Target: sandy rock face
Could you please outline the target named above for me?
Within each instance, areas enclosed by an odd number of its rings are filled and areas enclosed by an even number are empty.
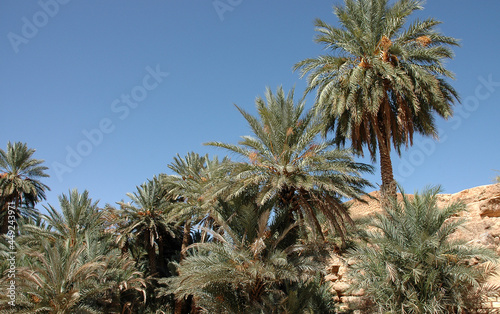
[[[438,206],[445,206],[451,203],[460,201],[466,204],[466,211],[459,215],[467,220],[463,225],[456,233],[455,237],[477,244],[483,245],[500,253],[499,247],[500,241],[500,184],[489,185],[481,186],[465,190],[454,194],[440,195]]]

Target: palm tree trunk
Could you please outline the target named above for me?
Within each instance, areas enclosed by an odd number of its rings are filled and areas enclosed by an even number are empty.
[[[380,193],[381,191],[381,202],[382,206],[387,205],[390,199],[396,197],[396,186],[393,175],[393,171],[391,159],[390,154],[390,143],[387,143],[387,139],[382,140],[384,141],[379,140],[379,149],[380,159],[381,173],[382,183]]]
[[[186,254],[186,250],[189,244],[190,238],[191,221],[190,219],[185,222],[184,227],[183,234],[183,238],[181,248],[181,261],[185,258]]]
[[[1,212],[3,216],[3,218],[0,231],[2,235],[3,234],[7,234],[8,230],[8,224],[9,226],[8,217],[8,211],[10,207],[10,205],[12,201],[12,197],[11,196],[9,197],[4,197],[6,198],[2,200],[2,205]]]
[[[7,234],[8,230],[8,215],[9,203],[5,203],[1,210],[2,210],[3,218],[1,228],[1,234]]]
[[[150,270],[150,274],[153,276],[157,276],[157,272],[156,253],[154,243],[155,242],[151,243],[150,238],[150,231],[146,231],[146,246],[148,255]]]
[[[189,244],[190,237],[191,223],[191,219],[189,219],[184,223],[183,236],[181,247],[181,251],[180,262],[185,259],[186,255],[186,251]],[[186,303],[186,299],[180,300],[176,299],[175,302],[175,314],[180,314],[182,313]]]
[[[158,238],[158,250],[159,248],[158,255],[158,266],[157,266],[160,270],[161,274],[159,275],[163,276],[165,271],[165,255],[164,251],[165,251],[163,238],[163,234],[160,234]]]

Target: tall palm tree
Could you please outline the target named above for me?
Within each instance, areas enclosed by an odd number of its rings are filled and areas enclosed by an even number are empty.
[[[322,116],[326,131],[334,131],[334,143],[344,146],[347,140],[357,154],[363,155],[365,144],[374,162],[378,151],[380,160],[382,183],[381,189],[383,196],[395,196],[396,191],[390,154],[392,145],[399,155],[403,145],[407,147],[413,145],[414,132],[437,138],[438,134],[434,122],[433,112],[446,119],[452,115],[451,105],[459,96],[445,78],[453,78],[453,74],[445,68],[443,61],[453,58],[453,51],[448,47],[458,45],[457,39],[441,35],[436,29],[440,22],[432,18],[408,24],[408,18],[414,11],[423,9],[421,0],[399,0],[389,6],[389,0],[345,0],[345,7],[338,6],[333,9],[341,27],[334,27],[319,19],[315,23],[318,34],[315,40],[329,50],[330,54],[303,60],[294,66],[294,70],[300,70],[302,77],[309,73],[307,80],[309,86],[305,93],[317,90],[316,109]]]
[[[416,193],[413,200],[402,191],[402,201],[392,200],[391,205],[385,208],[384,212],[376,214],[368,225],[367,243],[351,251],[351,255],[356,261],[350,273],[354,280],[354,289],[365,289],[366,295],[370,297],[378,308],[377,312],[432,313],[461,313],[465,310],[471,309],[470,296],[475,293],[486,295],[485,283],[489,275],[494,274],[497,267],[493,264],[474,265],[469,262],[474,259],[496,263],[497,257],[494,252],[450,237],[465,220],[455,217],[466,208],[463,203],[455,203],[443,208],[437,207],[437,195],[440,191],[439,187],[425,190],[422,194]]]
[[[162,186],[168,193],[175,202],[173,204],[179,214],[179,219],[183,224],[183,235],[181,249],[180,262],[186,257],[187,247],[193,242],[192,231],[192,225],[201,223],[205,225],[211,221],[210,217],[211,209],[214,203],[206,195],[207,187],[219,176],[219,172],[221,168],[221,165],[229,161],[225,158],[220,162],[217,157],[210,159],[208,155],[202,156],[193,152],[189,152],[184,158],[177,155],[172,163],[167,166],[175,173],[172,175],[161,175]],[[175,303],[175,313],[181,313],[189,308],[194,306],[192,296],[188,296],[184,299],[177,299]]]
[[[231,172],[231,179],[215,186],[215,195],[223,196],[228,199],[242,194],[250,188],[259,188],[257,203],[261,205],[276,201],[282,204],[280,212],[289,217],[287,224],[304,219],[320,237],[324,235],[317,216],[322,214],[329,223],[330,230],[339,234],[344,245],[345,225],[353,222],[342,203],[340,197],[357,198],[364,193],[362,189],[371,184],[360,176],[361,172],[372,171],[370,166],[354,162],[350,150],[333,149],[331,144],[318,140],[322,127],[311,111],[305,113],[305,102],[294,104],[293,89],[286,96],[281,86],[275,95],[267,88],[265,100],[259,97],[256,102],[259,117],[255,117],[237,107],[252,129],[254,136],[243,136],[238,145],[212,142],[206,144],[226,149],[244,159],[226,166]]]
[[[38,179],[49,176],[45,172],[48,168],[41,165],[44,161],[32,158],[35,150],[28,148],[25,143],[17,142],[13,144],[8,142],[6,151],[0,149],[0,207],[3,217],[1,229],[2,234],[7,234],[9,223],[7,212],[10,205],[8,204],[13,204],[16,216],[28,214],[26,211],[19,213],[19,206],[22,205],[28,208],[33,208],[37,202],[45,199],[45,191],[50,189]]]

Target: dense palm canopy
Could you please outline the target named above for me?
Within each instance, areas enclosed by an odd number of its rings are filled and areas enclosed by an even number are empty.
[[[474,259],[495,262],[497,257],[494,253],[483,248],[471,246],[464,241],[449,238],[464,221],[459,218],[452,218],[464,210],[465,204],[455,203],[441,209],[437,205],[437,194],[440,188],[430,188],[419,194],[415,194],[413,200],[402,191],[402,202],[393,201],[390,207],[385,208],[384,212],[375,214],[367,229],[371,230],[367,235],[367,244],[352,251],[350,255],[356,259],[352,272],[356,288],[363,288],[381,312],[428,313],[454,313],[462,311],[471,305],[471,295],[485,288],[483,284],[487,276],[493,273],[495,267],[490,264],[473,266],[469,263]]]
[[[19,268],[20,288],[23,293],[22,303],[27,311],[20,311],[18,306],[17,312],[34,313],[67,313],[71,311],[80,311],[84,313],[95,313],[82,302],[87,298],[98,292],[99,287],[96,283],[99,275],[99,268],[104,267],[104,263],[97,259],[81,263],[86,247],[71,248],[67,244],[57,241],[54,246],[44,240],[42,253],[37,250],[27,250],[23,252],[29,258],[30,262],[27,267]]]
[[[18,142],[14,143],[8,142],[6,151],[0,148],[0,207],[3,216],[2,233],[6,234],[8,223],[6,214],[9,203],[13,203],[17,216],[27,214],[27,211],[19,213],[19,206],[24,206],[30,209],[34,207],[37,202],[45,199],[45,191],[50,189],[38,179],[48,177],[46,173],[47,167],[40,165],[45,161],[32,158],[35,150],[28,148],[25,143]]]
[[[0,298],[0,310],[17,313],[98,313],[113,311],[131,314],[133,308],[144,302],[143,296],[146,283],[141,274],[134,266],[132,259],[120,252],[106,228],[105,222],[102,218],[102,213],[97,207],[97,202],[90,200],[87,190],[80,194],[76,189],[60,197],[60,211],[49,205],[47,215],[40,215],[44,221],[21,225],[21,234],[16,238],[17,264],[16,286],[17,297],[15,308],[8,304],[5,298]],[[1,280],[8,280],[6,275]]]
[[[84,237],[85,233],[90,233],[98,231],[101,226],[102,212],[98,210],[97,203],[92,201],[87,191],[80,193],[76,189],[72,189],[67,196],[64,194],[59,197],[60,211],[49,204],[46,208],[48,215],[43,215],[44,219],[51,228],[53,233],[57,236],[67,240],[70,246],[74,246],[78,241]]]
[[[243,205],[241,199],[217,207],[218,214],[214,220],[217,227],[211,233],[213,240],[207,243],[199,243],[191,245],[190,254],[178,266],[179,275],[168,280],[172,291],[179,299],[190,295],[194,298],[200,311],[206,313],[281,313],[293,308],[302,313],[308,313],[312,309],[324,309],[323,305],[331,303],[332,295],[327,293],[320,294],[321,285],[318,281],[316,287],[312,287],[313,275],[321,271],[321,264],[316,261],[303,245],[282,246],[281,242],[289,231],[297,226],[296,224],[281,233],[279,227],[270,220],[270,208],[265,209],[249,202]],[[296,304],[291,300],[299,292],[309,291],[309,295],[303,298],[301,304]],[[322,312],[329,313],[332,308]]]
[[[226,167],[230,174],[230,179],[215,186],[215,195],[225,196],[229,199],[242,193],[253,186],[258,188],[257,202],[262,205],[268,202],[280,202],[289,216],[298,215],[299,219],[304,219],[321,238],[323,234],[317,215],[322,215],[326,218],[332,231],[336,231],[344,240],[345,224],[351,222],[350,216],[340,201],[341,197],[356,198],[363,194],[363,187],[368,186],[369,182],[360,177],[361,172],[371,172],[371,166],[354,162],[349,150],[332,149],[332,145],[317,139],[322,127],[312,112],[305,112],[305,102],[294,103],[293,90],[286,95],[281,87],[275,95],[268,88],[265,100],[259,97],[256,101],[258,118],[237,107],[252,129],[254,136],[243,136],[238,145],[212,142],[206,144],[226,149],[244,159],[240,162],[234,162]]]
[[[456,39],[442,35],[435,28],[441,23],[433,18],[408,22],[409,17],[414,11],[422,9],[422,2],[414,0],[399,0],[389,6],[389,0],[345,0],[345,6],[334,7],[334,12],[339,21],[340,27],[334,27],[321,20],[316,19],[317,41],[331,52],[326,55],[304,60],[296,64],[294,68],[307,76],[309,86],[307,92],[317,90],[316,109],[322,115],[326,130],[333,131],[335,144],[343,145],[349,140],[355,152],[362,155],[365,145],[374,161],[378,148],[382,175],[382,191],[394,196],[396,188],[393,182],[392,164],[390,158],[391,144],[399,155],[401,147],[412,145],[415,132],[428,136],[438,137],[433,112],[446,119],[452,115],[451,103],[458,98],[456,91],[446,82],[445,78],[453,78],[453,74],[444,67],[444,60],[454,57],[450,47],[458,44]]]

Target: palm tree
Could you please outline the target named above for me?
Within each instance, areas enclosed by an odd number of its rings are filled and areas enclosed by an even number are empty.
[[[496,262],[497,257],[495,253],[479,247],[475,247],[461,240],[454,240],[450,237],[464,221],[456,216],[465,209],[464,203],[455,203],[441,209],[437,205],[437,195],[441,189],[437,188],[426,189],[422,194],[416,193],[413,200],[402,191],[402,202],[392,200],[391,206],[386,207],[382,213],[377,213],[365,229],[373,231],[367,233],[367,243],[351,251],[351,256],[357,261],[352,267],[354,283],[353,289],[365,289],[366,293],[373,301],[381,312],[428,313],[459,313],[471,307],[470,296],[482,289],[488,276],[493,273],[496,267],[486,263],[476,267],[469,262],[473,259],[484,261]]]
[[[68,192],[69,197],[64,194],[58,197],[60,205],[61,213],[49,204],[46,208],[48,215],[41,215],[50,226],[52,231],[57,236],[69,241],[70,246],[74,246],[80,240],[84,237],[85,233],[96,233],[101,231],[103,223],[102,218],[102,213],[97,206],[97,202],[92,201],[87,190],[80,194],[76,188]]]
[[[350,151],[331,148],[331,144],[317,140],[322,127],[311,111],[304,114],[304,102],[294,103],[292,89],[286,96],[281,86],[275,95],[267,88],[265,100],[260,97],[255,101],[259,116],[255,117],[237,107],[252,129],[254,136],[243,136],[238,145],[212,142],[206,144],[226,149],[244,158],[242,162],[236,162],[225,166],[231,173],[231,180],[222,181],[223,185],[215,185],[214,195],[223,196],[227,199],[240,195],[250,188],[259,188],[257,203],[261,205],[280,201],[281,205],[274,214],[283,215],[288,217],[287,225],[303,219],[323,238],[323,231],[318,219],[318,215],[323,215],[329,223],[330,230],[339,234],[344,245],[345,223],[353,223],[340,197],[357,198],[364,193],[362,189],[371,184],[359,176],[361,172],[372,171],[370,166],[354,162]]]
[[[129,203],[119,202],[120,208],[119,214],[120,220],[117,240],[122,246],[127,246],[131,237],[136,240],[138,245],[142,245],[145,249],[147,253],[149,264],[149,271],[152,276],[158,276],[158,260],[160,263],[160,269],[163,273],[167,271],[164,266],[165,258],[163,251],[167,237],[176,238],[177,229],[177,225],[179,218],[179,214],[175,211],[170,199],[156,177],[137,187],[137,192],[126,194],[133,202]],[[158,248],[158,255],[156,252]]]
[[[202,156],[196,153],[192,152],[182,158],[178,155],[174,157],[174,161],[167,166],[176,174],[161,177],[162,186],[171,195],[172,199],[178,200],[174,205],[177,209],[184,217],[184,227],[181,256],[184,256],[186,249],[190,241],[191,226],[206,217],[214,203],[207,197],[206,192],[210,184],[211,184],[220,177],[221,166],[228,163],[229,159],[225,158],[221,161],[216,157],[210,159],[208,155]]]
[[[86,306],[82,302],[100,291],[102,286],[96,284],[99,277],[99,268],[103,267],[104,263],[98,259],[82,263],[82,256],[85,251],[85,246],[71,247],[62,241],[58,241],[53,244],[46,240],[42,244],[43,250],[26,248],[21,251],[29,258],[29,265],[25,267],[19,267],[16,279],[17,286],[20,291],[16,291],[20,300],[16,300],[17,307],[12,313],[77,313],[93,313],[92,309]],[[5,305],[3,310],[8,310],[11,305]]]
[[[455,90],[444,80],[454,75],[444,67],[443,61],[453,58],[453,53],[449,47],[458,45],[458,40],[441,35],[436,29],[440,22],[432,18],[408,24],[408,18],[414,11],[423,9],[421,0],[400,0],[391,5],[388,0],[345,0],[345,7],[335,7],[334,12],[339,20],[340,27],[334,27],[317,18],[315,24],[318,34],[315,40],[333,53],[301,61],[294,66],[294,70],[300,70],[302,77],[309,73],[307,80],[309,86],[305,93],[317,90],[316,109],[322,116],[326,131],[334,131],[334,143],[343,146],[349,140],[356,154],[363,155],[365,144],[374,162],[378,148],[381,170],[383,199],[396,193],[390,154],[392,145],[397,153],[401,153],[401,146],[412,146],[414,132],[437,138],[438,134],[434,122],[433,112],[446,119],[452,115],[451,105],[458,96]]]
[[[48,186],[39,181],[39,178],[48,177],[45,172],[48,168],[40,165],[45,161],[31,158],[35,151],[34,149],[29,149],[25,143],[17,142],[13,144],[8,142],[6,151],[0,149],[0,207],[3,218],[1,229],[1,234],[7,234],[9,223],[7,212],[9,208],[9,204],[13,204],[16,218],[20,215],[30,214],[28,210],[21,212],[19,206],[23,205],[28,208],[33,208],[37,202],[45,199],[45,191],[50,190]]]

